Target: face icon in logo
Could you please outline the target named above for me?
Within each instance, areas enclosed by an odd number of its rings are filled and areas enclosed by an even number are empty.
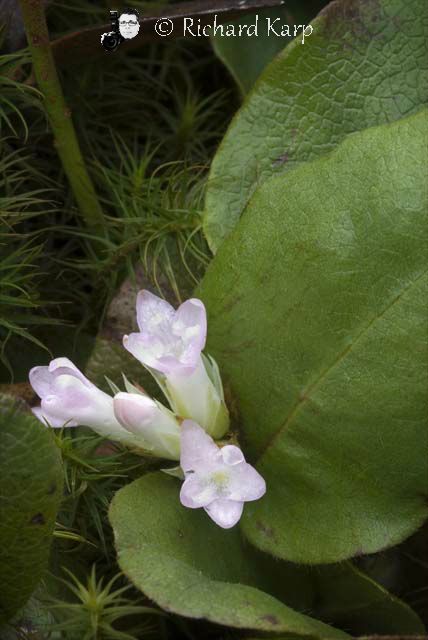
[[[119,29],[121,36],[125,39],[132,39],[138,34],[140,26],[139,23],[139,15],[137,10],[133,9],[127,9],[119,16]]]

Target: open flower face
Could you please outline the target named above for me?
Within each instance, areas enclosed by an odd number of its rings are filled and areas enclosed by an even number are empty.
[[[229,445],[219,448],[205,431],[194,422],[186,419],[181,426],[181,451],[180,464],[186,477],[180,492],[180,500],[183,505],[190,508],[203,508],[214,521],[223,528],[231,528],[238,522],[242,514],[244,502],[260,499],[266,491],[266,485],[264,480],[254,468],[246,462],[242,451],[234,445]]]
[[[41,366],[32,368],[29,375],[31,385],[41,399],[41,406],[34,409],[34,414],[41,420],[48,423],[53,427],[73,426],[82,425],[89,426],[102,435],[116,440],[131,441],[135,438],[121,426],[114,415],[113,406],[113,399],[90,382],[68,358],[58,358],[51,361],[49,366]]]
[[[166,375],[176,373],[189,376],[195,369],[199,361],[201,352],[205,346],[207,326],[205,306],[199,299],[190,299],[184,302],[176,311],[169,303],[146,290],[142,290],[137,297],[137,320],[140,332],[124,336],[124,347],[145,365]]]

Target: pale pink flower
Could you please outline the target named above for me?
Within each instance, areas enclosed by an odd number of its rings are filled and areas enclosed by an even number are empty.
[[[137,321],[140,332],[124,336],[123,342],[126,349],[145,365],[166,375],[174,373],[190,375],[198,364],[201,352],[205,346],[207,327],[205,306],[199,299],[190,299],[184,302],[176,311],[169,303],[146,290],[142,290],[138,293],[136,306],[137,312]]]
[[[246,463],[243,453],[239,447],[232,445],[227,445],[221,448],[216,445],[211,437],[197,424],[190,420],[185,420],[181,427],[181,451],[180,464],[185,475],[185,480],[180,491],[180,501],[185,507],[194,508],[203,508],[217,525],[225,529],[233,527],[239,520],[243,511],[244,502],[256,500],[262,497],[267,489],[264,479],[250,464]]]
[[[174,412],[181,417],[193,419],[214,437],[220,438],[227,432],[229,425],[229,414],[224,401],[222,385],[217,366],[213,360],[202,356],[202,350],[205,346],[207,327],[206,312],[202,301],[195,298],[185,301],[176,311],[169,303],[144,289],[137,295],[137,320],[140,332],[124,336],[123,344],[139,361],[149,369],[156,378],[166,394]]]

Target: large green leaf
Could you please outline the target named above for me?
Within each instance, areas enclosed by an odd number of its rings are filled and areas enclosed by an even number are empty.
[[[177,480],[160,473],[145,475],[119,491],[113,500],[110,511],[110,518],[115,534],[119,565],[136,586],[164,609],[187,617],[204,619],[232,627],[294,634],[294,637],[329,638],[346,638],[346,634],[286,606],[280,599],[307,609],[312,599],[312,587],[305,574],[292,566],[281,563],[280,570],[276,561],[257,552],[242,541],[238,528],[226,531],[216,526],[203,511],[185,509],[179,502],[179,484]]]
[[[269,66],[259,79],[255,88],[235,118],[213,162],[207,194],[204,227],[211,249],[216,250],[222,241],[232,230],[255,188],[275,173],[287,171],[302,162],[320,157],[333,149],[350,133],[372,126],[388,123],[415,112],[428,101],[428,59],[426,51],[428,4],[425,0],[338,0],[331,3],[313,22],[314,31],[303,46],[298,37]]]
[[[0,400],[0,549],[0,622],[10,618],[30,597],[46,568],[56,515],[62,495],[63,479],[59,450],[55,446],[51,432],[29,413],[24,413],[14,402],[2,396]]]
[[[426,297],[427,293],[427,208],[426,169],[427,111],[415,116],[349,136],[333,154],[266,182],[255,194],[242,219],[211,264],[198,292],[207,305],[209,320],[209,352],[217,359],[224,379],[232,385],[242,417],[242,441],[250,457],[267,481],[267,494],[262,500],[248,504],[243,517],[244,532],[255,545],[280,557],[299,562],[326,563],[376,551],[399,542],[419,527],[428,514],[427,343]]]

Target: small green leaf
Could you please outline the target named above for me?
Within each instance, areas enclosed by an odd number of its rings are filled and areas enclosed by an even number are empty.
[[[192,618],[203,619],[232,627],[279,633],[293,633],[294,637],[327,638],[348,638],[346,634],[293,609],[293,605],[307,611],[312,605],[312,587],[306,575],[293,566],[262,555],[242,541],[238,528],[226,531],[216,526],[203,511],[186,509],[179,502],[180,482],[159,472],[144,476],[119,491],[114,498],[110,510],[110,520],[114,530],[119,565],[132,582],[163,609]],[[281,599],[288,602],[290,606],[284,605]]]
[[[271,176],[294,168],[299,164],[319,157],[331,151],[349,134],[369,127],[391,122],[414,113],[428,102],[428,71],[426,49],[428,17],[428,3],[424,0],[337,0],[330,3],[312,23],[314,31],[303,46],[298,37],[284,49],[267,68],[232,123],[213,161],[207,189],[204,231],[212,250],[216,251],[225,237],[231,232],[255,189]]]
[[[225,384],[231,384],[242,418],[242,444],[268,484],[266,497],[246,507],[242,522],[246,536],[261,549],[294,562],[331,563],[357,555],[372,553],[400,542],[418,528],[428,515],[427,486],[428,470],[427,387],[428,360],[426,310],[427,288],[427,210],[426,170],[427,110],[415,116],[349,136],[330,156],[302,165],[294,171],[267,181],[255,194],[239,224],[211,264],[198,292],[207,305],[209,333],[208,350],[217,359]]]
[[[55,445],[50,431],[31,415],[20,410],[19,405],[5,396],[0,396],[0,466],[1,470],[0,483],[0,621],[7,620],[24,605],[34,590],[47,566],[55,519],[62,496],[63,479],[60,455]]]

